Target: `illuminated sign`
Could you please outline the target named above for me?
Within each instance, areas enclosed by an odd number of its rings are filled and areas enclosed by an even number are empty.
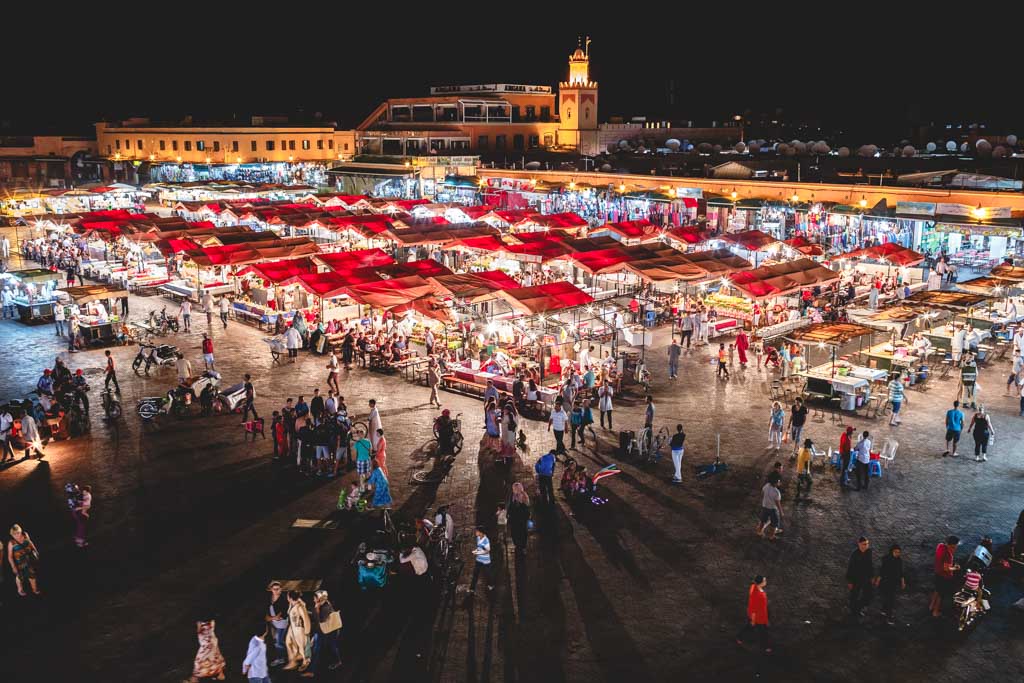
[[[551,94],[553,89],[549,86],[539,85],[511,84],[497,83],[499,84],[481,84],[463,85],[435,86],[430,88],[431,95],[438,95],[458,93],[503,92],[529,94]]]

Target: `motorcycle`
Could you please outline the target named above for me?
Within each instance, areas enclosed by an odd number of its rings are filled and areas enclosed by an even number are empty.
[[[991,596],[990,591],[984,587],[984,578],[993,558],[991,551],[991,538],[985,537],[967,562],[968,571],[977,573],[982,577],[979,590],[972,590],[965,585],[954,596],[954,603],[957,613],[957,630],[962,633],[971,627],[980,619],[991,611],[991,605],[986,598]]]
[[[132,368],[138,376],[140,373],[140,368],[144,367],[144,373],[148,376],[150,368],[154,365],[158,367],[175,365],[177,358],[177,347],[172,345],[153,345],[141,343],[137,354],[132,364]],[[150,353],[145,353],[148,348]]]
[[[122,415],[122,410],[120,402],[116,394],[113,390],[106,388],[101,394],[102,403],[106,417],[113,420],[118,418]]]
[[[184,399],[179,399],[176,395],[177,389],[171,389],[164,396],[146,397],[140,400],[137,409],[137,413],[144,422],[151,422],[157,417],[162,414],[167,414],[173,411],[180,417],[187,408],[184,404]]]
[[[157,334],[162,336],[168,333],[169,331],[177,333],[179,330],[179,324],[177,318],[173,317],[168,317],[166,313],[166,307],[163,307],[158,317],[155,311],[151,311],[149,315],[149,326],[156,330]]]

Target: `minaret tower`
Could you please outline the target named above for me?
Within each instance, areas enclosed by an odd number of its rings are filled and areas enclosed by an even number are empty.
[[[597,125],[598,84],[589,79],[589,47],[591,40],[587,37],[584,44],[578,42],[578,47],[569,58],[569,69],[568,80],[559,84],[559,110],[560,122],[558,134],[559,145],[575,147],[581,154],[594,153],[596,149],[598,124]]]

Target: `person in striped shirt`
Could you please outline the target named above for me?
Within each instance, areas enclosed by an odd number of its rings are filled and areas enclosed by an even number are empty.
[[[890,421],[889,425],[899,425],[901,421],[899,415],[902,404],[905,400],[905,388],[901,374],[893,374],[892,378],[888,385],[888,399],[892,406]]]
[[[470,593],[474,593],[477,581],[482,570],[485,574],[488,590],[493,590],[494,586],[490,552],[491,550],[491,545],[483,527],[478,526],[475,531],[476,539],[476,548],[472,551],[475,556],[475,563],[469,590]]]

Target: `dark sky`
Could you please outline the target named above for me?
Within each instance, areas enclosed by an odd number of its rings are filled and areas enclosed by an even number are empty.
[[[25,26],[46,26],[44,42],[31,30],[7,35],[4,96],[0,96],[0,117],[10,132],[81,131],[98,119],[145,115],[158,119],[246,117],[254,113],[323,113],[326,119],[353,127],[384,97],[425,94],[430,84],[492,82],[555,84],[566,75],[566,62],[579,34],[591,33],[592,77],[600,82],[599,116],[653,114],[703,124],[742,111],[770,112],[781,107],[787,120],[814,119],[856,141],[875,136],[900,136],[911,124],[984,121],[992,131],[1024,133],[1016,48],[989,20],[938,18],[929,26],[920,17],[880,14],[870,25],[844,24],[842,18],[793,13],[790,17],[766,4],[763,16],[745,15],[742,4],[703,15],[682,4],[667,10],[637,6],[635,19],[625,5],[606,10],[592,2],[585,21],[545,18],[566,28],[534,28],[532,4],[508,6],[493,14],[478,7],[422,5],[411,15],[398,2],[373,12],[303,6],[303,11],[292,13],[279,3],[269,15],[254,3],[225,15],[171,9],[179,5],[132,5],[132,12],[109,5],[56,26],[28,17]],[[666,98],[670,79],[675,87],[675,105]],[[858,4],[858,15],[871,13]]]

